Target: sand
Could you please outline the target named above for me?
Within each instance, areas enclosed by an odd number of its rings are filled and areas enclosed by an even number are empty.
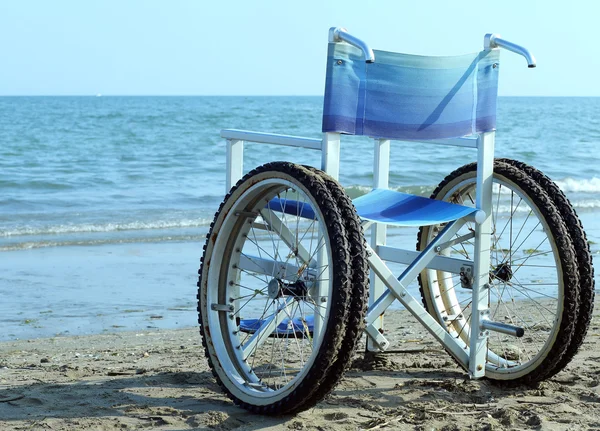
[[[484,380],[471,380],[438,345],[405,311],[388,312],[387,323],[394,351],[365,366],[362,353],[357,354],[354,364],[332,394],[313,408],[294,416],[270,417],[255,415],[233,405],[220,390],[208,369],[196,328],[25,340],[0,343],[0,430],[148,429],[169,430],[207,429],[222,430],[288,429],[297,430],[499,430],[508,429],[581,430],[600,429],[600,328],[594,322],[582,349],[565,371],[535,387],[504,388]]]

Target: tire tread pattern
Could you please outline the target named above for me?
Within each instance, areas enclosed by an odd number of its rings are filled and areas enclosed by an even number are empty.
[[[569,347],[557,365],[557,372],[549,373],[548,377],[563,369],[573,358],[583,343],[591,322],[594,308],[595,286],[593,262],[589,243],[581,221],[569,200],[558,186],[547,176],[537,169],[522,162],[511,159],[502,158],[497,161],[514,166],[523,171],[541,186],[550,197],[564,221],[573,244],[578,264],[579,282],[579,310],[574,333]]]
[[[559,366],[570,345],[574,334],[579,308],[579,296],[577,263],[574,248],[562,217],[550,196],[524,171],[518,167],[499,161],[494,162],[494,174],[508,179],[524,191],[527,196],[539,210],[549,227],[559,255],[563,271],[564,292],[563,297],[563,308],[561,312],[561,321],[557,336],[543,361],[534,369],[520,377],[512,378],[508,375],[500,381],[506,384],[514,385],[523,384],[534,384],[559,371]],[[459,168],[448,175],[436,188],[430,197],[436,199],[448,185],[462,176],[476,172],[477,167],[476,163],[470,163]],[[436,317],[436,313],[428,299],[430,295],[426,290],[426,272],[419,274],[419,286],[424,306],[431,315]],[[427,228],[420,227],[416,244],[419,251],[423,245],[422,240],[426,238]]]
[[[328,392],[337,384],[350,364],[365,325],[364,321],[368,307],[369,287],[369,272],[366,241],[358,214],[351,200],[342,187],[335,179],[323,171],[309,166],[305,167],[322,178],[338,207],[341,213],[349,239],[349,248],[351,260],[352,276],[352,296],[350,306],[350,314],[345,335],[338,356],[339,367],[335,368],[334,372],[330,372],[323,384],[324,391]]]
[[[332,382],[327,379],[332,375],[341,378],[345,364],[337,359],[341,348],[348,325],[352,292],[352,262],[348,247],[349,241],[343,220],[335,201],[321,177],[299,165],[287,162],[271,162],[258,167],[249,172],[230,190],[219,207],[209,229],[200,264],[198,285],[198,317],[200,334],[206,357],[213,375],[226,395],[238,405],[253,412],[268,415],[292,414],[311,407],[328,394]],[[216,328],[204,328],[202,313],[205,308],[202,303],[204,285],[203,275],[212,250],[210,244],[214,235],[226,234],[218,231],[217,223],[223,215],[224,208],[231,205],[229,201],[238,189],[252,183],[259,174],[263,176],[272,174],[276,177],[281,176],[293,179],[307,189],[321,210],[330,240],[332,257],[333,295],[330,299],[330,314],[325,326],[325,331],[321,346],[310,369],[292,391],[282,399],[271,404],[259,405],[242,400],[231,393],[223,382],[216,368],[220,366],[217,358],[213,357],[208,347],[211,330]]]

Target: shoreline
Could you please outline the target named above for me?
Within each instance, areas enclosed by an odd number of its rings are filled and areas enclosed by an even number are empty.
[[[135,331],[189,327],[197,323],[196,307],[197,275],[202,246],[195,242],[166,242],[44,248],[0,253],[3,262],[9,270],[0,275],[0,295],[4,298],[0,323],[4,330],[0,337],[0,341],[58,336],[89,335],[131,330]]]
[[[0,274],[0,296],[4,298],[1,306],[0,325],[4,330],[0,336],[0,342],[43,337],[89,335],[127,331],[141,331],[190,327],[197,323],[196,302],[198,270],[204,242],[176,242],[130,243],[29,249],[0,253],[7,270]],[[410,227],[389,230],[388,245],[413,246],[417,231]],[[583,214],[582,218],[595,257],[600,252],[600,223],[590,223],[590,214]],[[411,283],[408,287],[410,293],[417,298],[421,297],[417,283]],[[392,310],[403,309],[398,302],[394,302]],[[600,282],[598,272],[595,279]]]
[[[0,428],[4,430],[49,429],[66,431],[72,429],[131,429],[148,428],[165,430],[198,429],[294,429],[321,430],[392,429],[409,430],[440,429],[449,430],[472,429],[595,429],[600,425],[600,328],[593,322],[583,346],[566,370],[533,388],[522,386],[509,388],[484,380],[470,380],[433,338],[424,332],[416,321],[405,311],[394,311],[387,314],[386,322],[393,351],[365,367],[361,347],[352,367],[330,396],[313,408],[294,416],[270,417],[255,415],[235,406],[221,391],[212,376],[205,359],[197,328],[134,331],[86,336],[74,336],[0,342]]]

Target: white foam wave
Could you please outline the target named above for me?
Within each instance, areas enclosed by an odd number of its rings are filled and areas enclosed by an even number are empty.
[[[522,205],[512,205],[512,206],[508,203],[503,203],[493,210],[498,214],[507,215],[511,213],[516,214],[524,214],[529,213],[530,209],[529,205],[520,204]],[[591,199],[589,200],[583,200],[571,201],[571,205],[578,211],[583,210],[591,210],[600,209],[600,200]]]
[[[405,193],[415,194],[421,196],[425,196],[429,197],[434,189],[434,186],[418,185],[413,186],[401,186],[389,187],[393,190]],[[373,190],[373,186],[357,185],[351,185],[353,186],[345,187],[345,190],[351,198],[359,197],[368,193]]]
[[[583,179],[566,178],[564,179],[555,181],[562,191],[566,193],[600,193],[600,178],[596,177]],[[434,188],[433,186],[428,186],[422,185],[420,186],[393,187],[394,190],[428,196]],[[371,191],[373,187],[360,185],[353,185],[346,188],[346,191],[352,196],[359,196],[367,193]],[[500,192],[502,195],[511,193],[510,189],[506,187],[500,188],[499,184],[494,184],[494,193]]]
[[[74,241],[34,241],[17,243],[0,246],[0,252],[24,250],[66,246],[94,246],[112,244],[154,243],[169,242],[194,241],[201,242],[205,239],[204,235],[181,235],[179,236],[161,236],[145,238],[102,239]]]
[[[566,193],[572,192],[574,193],[578,192],[585,193],[593,193],[600,192],[600,178],[596,177],[589,179],[581,179],[565,178],[565,179],[556,181],[557,185]]]
[[[577,209],[591,209],[600,208],[600,200],[584,200],[582,201],[572,201],[571,204]]]
[[[121,223],[80,224],[72,224],[36,227],[27,226],[17,227],[11,230],[4,231],[0,231],[0,237],[6,237],[32,235],[52,235],[82,233],[103,233],[125,231],[154,230],[166,229],[187,228],[204,227],[209,225],[212,220],[201,218],[199,219],[151,221],[137,221]]]

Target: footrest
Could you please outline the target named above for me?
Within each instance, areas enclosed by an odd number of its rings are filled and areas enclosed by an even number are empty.
[[[353,200],[359,216],[364,219],[376,222],[401,226],[419,226],[432,225],[450,222],[476,213],[477,209],[447,202],[385,189],[375,189],[369,193]]]
[[[282,321],[270,335],[272,337],[282,337],[295,335],[300,336],[307,335],[307,331],[312,336],[314,328],[314,315],[309,315],[304,318],[304,321],[299,317],[291,319],[287,318]],[[240,331],[252,334],[258,330],[263,323],[263,319],[242,319],[239,325]]]
[[[519,338],[524,335],[524,328],[500,322],[495,322],[490,320],[484,319],[481,323],[482,329],[487,330],[493,331],[513,336]]]

